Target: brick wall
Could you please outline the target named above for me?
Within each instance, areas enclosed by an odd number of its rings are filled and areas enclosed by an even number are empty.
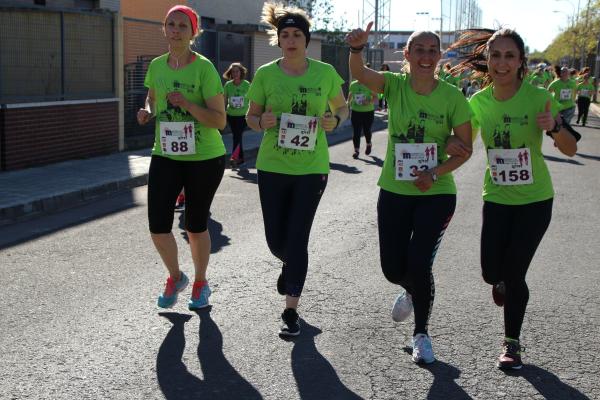
[[[1,130],[4,136],[2,143],[2,170],[14,170],[73,159],[91,157],[119,151],[118,108],[118,101],[107,101],[91,102],[68,102],[76,104],[63,104],[25,107],[12,105],[0,110],[4,114],[0,119],[4,125]]]

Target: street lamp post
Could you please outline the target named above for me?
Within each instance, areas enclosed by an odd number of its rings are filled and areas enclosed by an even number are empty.
[[[553,10],[553,13],[560,13],[564,14],[567,18],[567,25],[568,29],[570,28],[572,36],[573,34],[572,44],[573,50],[573,54],[570,61],[570,67],[574,67],[574,62],[576,54],[576,48],[575,25],[574,20],[572,16],[571,16],[567,13],[563,11],[557,10]],[[559,1],[561,0],[557,0],[555,1]]]

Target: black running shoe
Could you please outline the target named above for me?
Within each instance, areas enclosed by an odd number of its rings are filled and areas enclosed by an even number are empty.
[[[358,159],[359,155],[359,151],[355,150],[352,156],[354,159]]]
[[[372,148],[372,144],[370,143],[368,143],[366,147],[365,153],[366,155],[370,155],[371,153]]]
[[[277,292],[281,295],[285,295],[285,283],[283,273],[283,268],[277,280]]]
[[[497,361],[497,368],[504,370],[516,370],[521,369],[523,365],[521,357],[521,351],[524,350],[520,345],[518,341],[512,341],[506,340],[503,345],[503,350]]]
[[[279,331],[279,335],[284,336],[298,336],[300,333],[299,317],[297,311],[292,308],[288,308],[283,311],[281,316],[283,323]]]

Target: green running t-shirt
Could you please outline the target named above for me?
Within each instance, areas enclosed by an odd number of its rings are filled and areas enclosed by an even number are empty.
[[[374,107],[372,91],[368,88],[360,83],[355,79],[349,86],[349,94],[352,94],[351,108],[353,111],[364,112],[374,111]],[[360,105],[357,101],[358,100],[362,101]]]
[[[395,143],[437,143],[437,164],[439,165],[446,161],[448,157],[445,151],[446,141],[451,134],[453,128],[470,121],[471,113],[468,103],[461,91],[452,85],[438,79],[436,88],[428,95],[418,95],[409,84],[410,74],[383,73],[385,79],[384,94],[388,100],[388,129],[389,135],[386,155],[378,185],[384,190],[403,195],[421,195],[456,194],[456,187],[451,173],[441,175],[428,191],[422,192],[415,186],[413,181],[401,181],[395,179]]]
[[[145,77],[144,86],[154,90],[156,119],[155,140],[152,154],[167,157],[174,160],[187,161],[197,161],[215,158],[225,154],[225,147],[218,129],[204,126],[187,111],[171,105],[167,100],[167,93],[178,91],[188,100],[202,107],[206,107],[205,100],[223,93],[221,80],[213,64],[206,57],[194,52],[195,60],[179,70],[174,70],[167,65],[168,53],[153,59]],[[160,121],[165,122],[182,122],[193,121],[195,134],[195,154],[185,155],[171,155],[163,154],[160,136]]]
[[[248,110],[248,104],[247,93],[251,84],[246,80],[241,81],[239,85],[235,85],[232,79],[224,84],[224,94],[227,101],[227,106],[226,111],[229,116],[245,116]]]
[[[585,84],[586,83],[580,83],[577,87],[576,89],[578,93],[578,97],[582,97],[591,98],[594,92],[595,88],[593,84],[589,83]]]
[[[328,110],[328,101],[334,98],[340,93],[343,81],[332,65],[308,58],[308,68],[302,76],[290,76],[284,73],[279,65],[281,58],[262,66],[257,70],[247,95],[249,100],[264,107],[265,111],[269,106],[278,119],[277,125],[265,131],[259,149],[256,165],[258,170],[292,175],[325,174],[329,173],[329,159],[328,146],[324,130],[319,124],[317,132],[316,141],[314,150],[302,150],[280,147],[278,141],[280,117],[282,113],[290,113],[295,115],[321,117]]]
[[[576,82],[570,79],[565,82],[560,79],[556,79],[549,85],[548,90],[553,93],[554,99],[560,103],[560,111],[574,107],[575,107],[575,103],[574,98],[575,98]]]
[[[528,148],[533,180],[532,184],[526,184],[507,186],[495,184],[491,178],[489,159],[485,173],[483,188],[483,200],[506,205],[521,205],[551,199],[554,195],[552,181],[542,153],[543,132],[537,125],[536,118],[539,113],[544,112],[547,100],[551,100],[551,110],[554,117],[558,113],[559,105],[556,101],[552,100],[552,96],[546,89],[534,87],[524,81],[515,95],[506,101],[499,101],[493,97],[493,90],[491,85],[474,95],[469,102],[474,113],[473,126],[475,133],[479,128],[486,151],[490,149],[515,149]]]

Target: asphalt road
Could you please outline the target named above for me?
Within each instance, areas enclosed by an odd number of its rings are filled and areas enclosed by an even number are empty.
[[[238,172],[227,171],[213,205],[210,226],[213,248],[209,270],[212,308],[197,314],[186,309],[189,288],[169,313],[156,309],[156,298],[167,274],[148,237],[144,187],[86,206],[0,229],[0,272],[3,280],[0,295],[0,399],[481,399],[600,399],[600,332],[599,265],[600,120],[592,118],[592,128],[585,128],[577,157],[566,159],[546,141],[545,148],[556,191],[552,223],[533,261],[528,278],[531,294],[522,334],[525,367],[520,372],[505,374],[494,367],[503,335],[501,310],[493,304],[489,288],[480,277],[479,254],[484,156],[479,140],[473,158],[456,173],[459,192],[456,212],[435,261],[436,299],[429,329],[438,361],[424,369],[413,364],[408,353],[413,323],[393,323],[388,312],[399,288],[387,282],[380,271],[376,220],[377,180],[384,155],[385,131],[375,134],[373,156],[353,160],[350,141],[331,147],[332,174],[314,222],[309,251],[309,274],[299,310],[302,320],[302,336],[292,341],[281,340],[277,334],[283,301],[274,288],[280,264],[266,249],[254,169]],[[191,259],[180,224],[180,213],[176,213],[174,226],[183,270],[192,273]]]

